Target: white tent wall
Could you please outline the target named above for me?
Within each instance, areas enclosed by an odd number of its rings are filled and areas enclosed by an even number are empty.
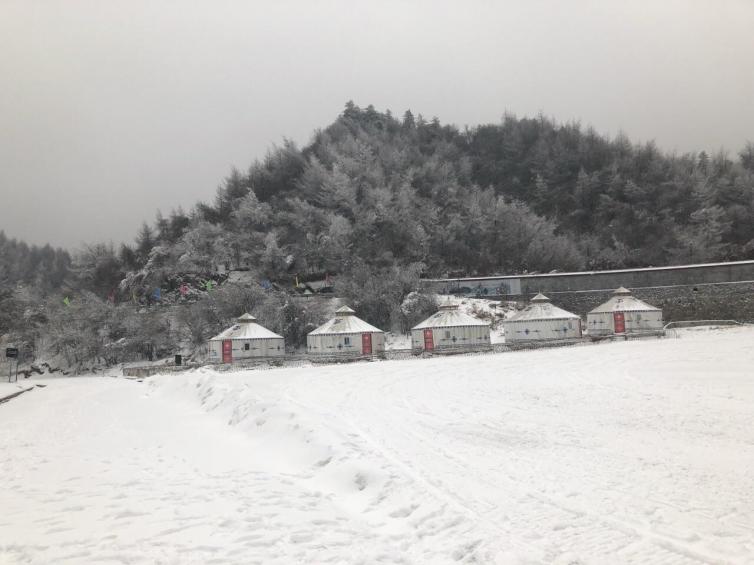
[[[209,343],[208,353],[210,361],[215,362],[220,362],[222,359],[222,342],[218,340],[210,340]]]
[[[664,324],[662,311],[629,311],[623,312],[625,323],[625,333],[634,333],[648,331],[657,331],[662,330]],[[587,331],[590,336],[598,336],[611,335],[615,334],[614,316],[615,312],[587,313]]]
[[[383,332],[358,332],[356,333],[321,334],[307,335],[307,353],[314,355],[330,355],[359,356],[364,355],[363,350],[363,333],[371,334],[372,355],[385,352],[385,337]]]
[[[551,340],[572,339],[581,337],[581,319],[568,318],[567,319],[528,320],[514,321],[504,321],[503,326],[505,333],[505,342],[508,343],[526,341],[538,341]]]
[[[285,344],[283,338],[260,338],[258,339],[231,339],[232,345],[232,361],[237,361],[254,358],[267,357],[279,357],[285,355]],[[210,361],[217,362],[222,362],[223,357],[222,352],[222,344],[224,340],[214,339],[209,342],[209,355]]]
[[[419,329],[411,329],[412,350],[425,350],[425,330],[431,330],[435,350],[445,349],[476,348],[482,348],[490,345],[490,329],[489,325],[478,325],[474,326],[444,326]]]

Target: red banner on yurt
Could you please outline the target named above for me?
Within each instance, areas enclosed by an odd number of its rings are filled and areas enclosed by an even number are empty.
[[[222,357],[223,363],[232,363],[232,340],[223,340],[222,345]]]
[[[372,355],[372,333],[362,333],[362,353],[366,355]]]
[[[616,334],[620,334],[625,333],[625,316],[623,312],[614,312],[614,330]]]
[[[429,329],[424,329],[423,336],[424,334],[424,349],[429,351],[434,349],[433,330],[428,328]]]

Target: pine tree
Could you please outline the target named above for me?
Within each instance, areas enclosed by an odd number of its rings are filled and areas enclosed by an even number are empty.
[[[152,229],[144,221],[136,237],[136,252],[139,258],[144,263],[155,244],[154,234]]]
[[[410,109],[404,113],[402,123],[402,127],[405,129],[415,129],[416,125],[413,114]]]

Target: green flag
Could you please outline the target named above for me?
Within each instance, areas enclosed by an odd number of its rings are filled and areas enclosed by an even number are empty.
[[[70,300],[68,296],[65,296],[63,300],[63,302],[66,306],[70,306]]]
[[[211,291],[212,290],[214,285],[212,280],[207,280],[205,284],[205,287],[207,291]]]

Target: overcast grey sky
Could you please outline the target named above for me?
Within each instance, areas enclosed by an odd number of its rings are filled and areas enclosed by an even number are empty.
[[[31,242],[76,247],[82,242],[131,240],[142,220],[152,221],[156,212],[213,198],[217,186],[233,165],[243,169],[285,136],[304,145],[314,129],[331,123],[347,100],[400,114],[406,109],[461,126],[497,122],[506,110],[520,116],[542,112],[561,121],[576,119],[612,136],[622,128],[633,140],[655,140],[662,148],[679,151],[728,149],[734,155],[747,139],[754,139],[754,0],[678,1],[405,1],[155,1],[0,0],[0,230]]]

